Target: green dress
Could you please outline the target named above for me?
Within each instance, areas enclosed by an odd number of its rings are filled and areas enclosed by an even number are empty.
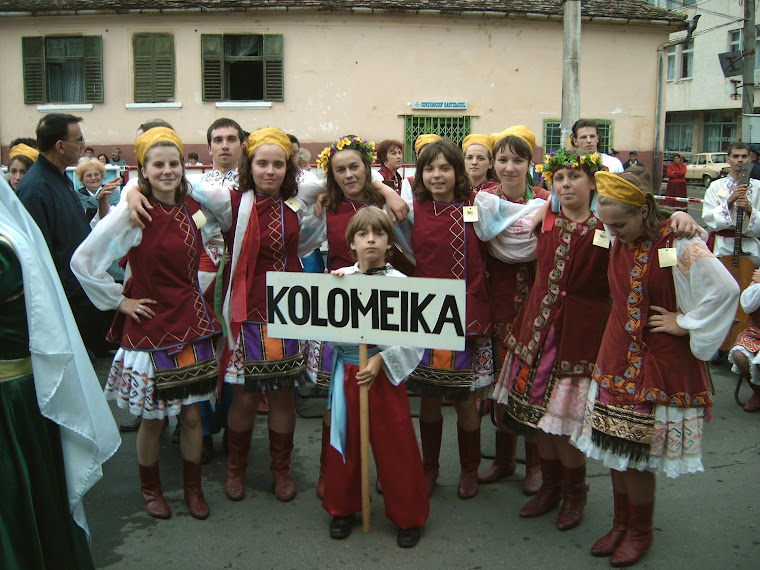
[[[32,374],[0,382],[0,507],[0,568],[70,568],[74,569],[93,568],[86,534],[73,520],[69,507],[59,429],[57,425],[42,416],[38,408],[34,379]],[[15,252],[6,242],[0,242],[0,362],[29,357],[29,336],[24,299],[21,266]]]

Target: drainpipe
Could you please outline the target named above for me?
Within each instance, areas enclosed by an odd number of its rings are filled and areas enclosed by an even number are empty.
[[[653,180],[655,181],[654,188],[658,193],[662,183],[662,166],[663,162],[661,154],[662,153],[661,144],[662,133],[661,130],[663,107],[662,101],[664,88],[663,85],[663,67],[664,51],[669,48],[689,42],[692,38],[693,33],[697,26],[700,15],[696,14],[689,23],[686,36],[681,40],[665,42],[658,47],[657,54],[658,55],[657,82],[656,128],[654,156],[655,171]]]

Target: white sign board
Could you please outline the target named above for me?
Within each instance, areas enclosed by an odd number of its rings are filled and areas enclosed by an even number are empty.
[[[436,101],[414,100],[412,103],[412,110],[467,110],[467,101]]]
[[[465,282],[461,280],[386,277],[358,275],[338,276],[323,274],[267,272],[267,307],[268,317],[267,332],[270,337],[306,340],[320,340],[356,344],[400,345],[463,351],[465,344]]]

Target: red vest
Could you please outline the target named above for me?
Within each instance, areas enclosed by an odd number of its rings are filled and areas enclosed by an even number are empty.
[[[688,335],[678,336],[661,333],[652,333],[650,328],[645,326],[651,305],[662,307],[672,312],[678,311],[672,267],[659,268],[657,249],[673,246],[674,237],[670,228],[670,220],[666,220],[660,227],[660,237],[653,241],[638,241],[630,245],[617,241],[613,247],[608,276],[614,303],[599,354],[594,377],[603,389],[608,390],[613,404],[631,404],[645,402],[682,407],[700,407],[712,405],[712,397],[705,365],[691,354]]]
[[[466,335],[488,336],[492,333],[491,312],[484,266],[484,260],[486,255],[485,246],[477,237],[471,223],[463,221],[463,206],[472,205],[476,193],[472,193],[466,203],[442,203],[429,200],[424,202],[414,199],[414,227],[411,241],[416,263],[415,277],[454,279],[466,279]]]
[[[367,202],[355,201],[344,198],[340,203],[334,213],[326,209],[326,230],[328,246],[328,267],[331,269],[338,269],[343,267],[352,266],[357,261],[351,256],[351,251],[346,241],[346,229],[351,219],[357,211],[371,204]]]
[[[538,241],[536,278],[528,297],[514,321],[507,345],[518,357],[530,366],[535,362],[538,352],[542,349],[549,330],[554,326],[558,352],[558,376],[582,377],[591,376],[610,308],[609,286],[606,278],[610,250],[592,245],[595,229],[604,227],[594,215],[582,222],[573,222],[559,213],[551,231],[540,235]]]
[[[278,195],[272,196],[257,193],[254,207],[251,216],[258,216],[259,236],[246,232],[246,239],[259,239],[258,255],[239,260],[238,263],[247,263],[247,271],[249,285],[247,299],[247,315],[246,320],[258,323],[266,323],[266,271],[302,272],[302,267],[298,256],[299,222],[297,213],[291,210]],[[226,234],[227,243],[232,244],[237,222],[242,192],[232,191],[231,196],[233,225]],[[228,272],[225,273],[225,290],[229,279]]]
[[[401,190],[402,178],[398,171],[393,172],[388,168],[384,165],[382,165],[378,172],[382,177],[385,184],[396,191],[397,194],[401,195]]]
[[[220,332],[220,326],[211,307],[206,304],[199,286],[197,276],[200,256],[204,253],[201,236],[192,216],[201,206],[191,198],[187,197],[184,203],[172,206],[161,203],[152,198],[151,222],[146,221],[141,243],[129,251],[126,257],[133,273],[124,288],[124,296],[135,299],[150,298],[158,301],[152,308],[156,314],[152,319],[142,319],[141,325],[118,311],[108,337],[127,349],[144,350],[168,349],[213,336]]]

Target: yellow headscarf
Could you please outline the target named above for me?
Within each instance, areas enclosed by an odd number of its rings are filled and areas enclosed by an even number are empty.
[[[479,134],[470,134],[465,137],[462,143],[462,149],[464,153],[470,145],[474,144],[478,144],[483,146],[488,149],[490,155],[492,153],[494,144],[491,137],[489,135]]]
[[[278,128],[267,127],[255,131],[251,133],[246,141],[246,155],[249,160],[253,157],[255,150],[262,145],[267,144],[274,144],[282,148],[286,155],[287,159],[291,159],[292,147],[290,140],[286,134]]]
[[[182,155],[184,154],[183,144],[177,132],[172,129],[165,127],[154,127],[145,132],[136,139],[135,146],[135,151],[138,162],[143,165],[148,150],[157,143],[165,141],[174,144],[179,150]]]
[[[19,143],[11,148],[9,152],[9,161],[17,156],[23,156],[28,158],[34,162],[39,155],[39,151],[23,143]]]
[[[645,204],[646,200],[646,193],[632,183],[617,175],[606,171],[599,171],[594,174],[598,194],[623,203],[635,206],[641,206]]]
[[[419,156],[422,149],[425,145],[441,140],[441,137],[439,135],[430,133],[432,134],[423,134],[419,135],[415,141],[414,146],[415,154]]]
[[[499,133],[495,133],[491,135],[494,146],[501,140],[509,136],[515,136],[525,141],[530,147],[531,151],[535,151],[536,139],[535,134],[527,127],[523,125],[515,125],[517,126],[512,126]]]

